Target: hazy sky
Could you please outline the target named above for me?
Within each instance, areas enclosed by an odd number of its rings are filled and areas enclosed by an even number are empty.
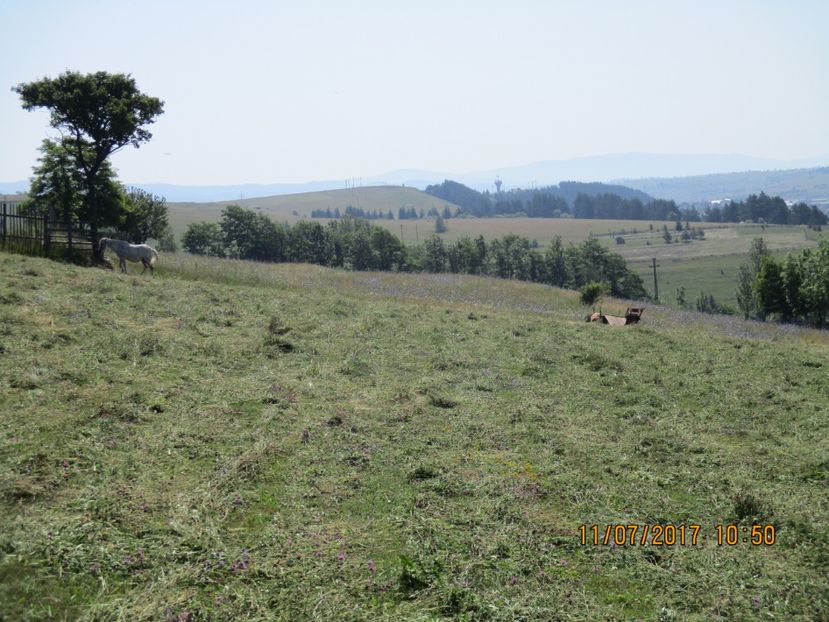
[[[132,73],[140,89],[165,101],[165,113],[151,128],[154,138],[139,150],[129,148],[113,158],[122,181],[136,183],[211,184],[289,182],[367,176],[405,167],[459,172],[590,155],[632,152],[677,153],[737,153],[790,160],[829,153],[829,1],[618,1],[614,2],[450,1],[369,2],[143,1],[1,0],[0,5],[0,181],[29,178],[41,140],[49,134],[47,112],[24,112],[12,85],[69,70]]]

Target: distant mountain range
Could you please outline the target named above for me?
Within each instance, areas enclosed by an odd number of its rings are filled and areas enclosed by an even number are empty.
[[[457,173],[404,169],[355,180],[357,185],[370,186],[384,185],[407,186],[423,189],[428,185],[451,179],[480,191],[495,189],[494,183],[497,178],[503,182],[502,189],[529,188],[556,184],[562,181],[591,181],[620,183],[662,198],[671,198],[679,202],[708,200],[727,197],[738,198],[762,190],[793,200],[813,200],[829,196],[829,191],[809,186],[814,173],[797,169],[817,169],[829,166],[829,155],[816,158],[793,160],[775,160],[735,154],[723,155],[694,155],[630,153],[547,161],[475,172]],[[342,179],[301,183],[247,184],[198,186],[146,183],[129,183],[176,202],[201,202],[234,200],[345,188],[346,184]],[[28,181],[0,182],[0,193],[11,194],[28,188]],[[817,186],[823,186],[823,173],[818,173]],[[799,194],[786,197],[785,191]],[[789,175],[798,181],[788,183]]]
[[[619,180],[618,183],[643,191],[657,198],[670,198],[679,203],[698,203],[727,198],[741,200],[751,194],[755,194],[761,191],[773,196],[780,196],[789,201],[801,201],[826,208],[829,204],[829,167],[817,168],[715,174],[685,177],[636,179]]]

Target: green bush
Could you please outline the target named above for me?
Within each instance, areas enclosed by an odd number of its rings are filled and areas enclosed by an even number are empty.
[[[608,291],[608,287],[606,283],[602,282],[592,281],[583,286],[580,291],[581,297],[581,302],[586,305],[592,305],[599,301]]]

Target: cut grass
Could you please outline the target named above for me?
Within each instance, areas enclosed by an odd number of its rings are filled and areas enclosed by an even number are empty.
[[[612,619],[821,619],[829,615],[829,508],[825,502],[829,349],[825,333],[649,308],[639,326],[617,329],[585,323],[576,294],[538,285],[473,277],[342,272],[302,265],[271,265],[165,255],[153,279],[0,254],[0,328],[0,617],[11,619],[237,620]],[[579,524],[699,522],[710,539],[695,547],[609,547],[579,545]],[[778,527],[776,545],[719,547],[710,541],[715,524],[737,521],[746,526],[756,509]]]

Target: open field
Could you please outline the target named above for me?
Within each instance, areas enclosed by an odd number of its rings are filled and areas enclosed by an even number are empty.
[[[686,288],[688,301],[693,303],[700,290],[713,294],[718,301],[735,306],[736,275],[740,264],[746,261],[751,239],[762,236],[770,249],[780,258],[787,252],[815,246],[823,234],[798,226],[722,223],[692,223],[692,227],[705,229],[706,237],[686,243],[664,244],[661,228],[666,224],[672,235],[680,235],[674,229],[675,222],[624,220],[547,219],[543,218],[457,218],[447,220],[449,230],[440,236],[448,242],[463,236],[493,238],[512,233],[536,240],[542,250],[558,235],[566,243],[578,243],[593,235],[614,252],[621,254],[644,279],[650,292],[653,288],[651,257],[658,260],[662,300],[669,305],[675,305],[675,292],[680,285]],[[244,200],[243,205],[260,208],[277,220],[293,222],[310,214],[312,209],[341,208],[350,204],[372,210],[392,210],[396,217],[400,205],[442,209],[444,202],[414,189],[397,187],[374,187]],[[225,203],[208,204],[170,204],[170,216],[175,232],[180,236],[188,223],[204,219],[218,221]],[[409,244],[421,242],[434,231],[433,219],[417,220],[376,220],[371,222],[386,228]],[[620,233],[625,240],[625,245],[616,244],[615,238]]]
[[[660,298],[662,303],[669,306],[676,306],[676,290],[682,285],[686,290],[686,300],[692,307],[700,291],[713,295],[718,302],[726,304],[737,311],[736,294],[737,278],[740,265],[749,262],[749,254],[740,254],[668,259],[657,260],[657,270]],[[653,274],[651,261],[630,261],[628,265],[642,277],[648,291],[653,293]],[[781,259],[787,254],[784,250],[771,253],[776,259]]]
[[[664,303],[674,307],[676,289],[682,285],[686,288],[688,301],[692,304],[700,290],[713,294],[717,300],[736,308],[735,292],[737,270],[747,259],[752,239],[761,236],[775,256],[781,258],[788,252],[816,246],[822,234],[799,226],[789,226],[725,223],[692,223],[692,227],[705,229],[705,238],[686,243],[678,242],[666,244],[662,237],[662,226],[667,225],[672,235],[682,235],[674,230],[675,222],[608,220],[505,218],[488,219],[452,219],[448,221],[449,231],[440,235],[448,242],[464,235],[491,239],[510,232],[537,240],[542,251],[557,236],[561,236],[565,244],[580,242],[593,235],[612,251],[619,254],[642,276],[649,291],[653,292],[652,258],[657,258],[661,297]],[[407,242],[423,241],[434,229],[429,221],[374,221],[399,235],[403,224],[403,239]],[[626,244],[616,244],[616,234],[622,234]]]
[[[446,204],[454,212],[457,206],[427,194],[417,189],[398,186],[378,186],[374,187],[364,187],[257,198],[231,200],[213,203],[169,203],[170,222],[175,234],[180,237],[189,223],[201,221],[219,221],[223,207],[234,204],[253,209],[261,208],[261,212],[269,216],[276,221],[293,223],[303,217],[310,217],[312,211],[318,209],[339,209],[342,213],[348,205],[368,211],[392,211],[396,219],[400,207],[412,207],[418,210],[423,209],[428,212],[433,206],[441,212]]]
[[[754,238],[762,237],[770,250],[775,251],[796,250],[817,245],[820,234],[800,226],[761,225],[751,224],[729,224],[716,227],[705,227],[705,239],[693,240],[687,243],[677,242],[666,244],[662,238],[662,231],[647,232],[636,235],[625,235],[625,245],[617,245],[612,237],[604,237],[607,245],[630,261],[643,261],[655,257],[660,261],[672,261],[696,258],[747,253]],[[669,226],[670,233],[675,236],[679,234]],[[654,229],[662,229],[661,224]]]
[[[643,232],[648,230],[650,223],[657,229],[661,229],[663,223],[659,221],[619,220],[551,218],[454,218],[447,221],[448,231],[440,236],[445,240],[451,241],[463,236],[477,237],[481,235],[490,239],[510,233],[536,240],[543,247],[547,246],[556,236],[560,236],[565,243],[583,241],[590,235],[607,236],[612,232],[625,230]],[[415,221],[374,221],[399,236],[403,225],[403,238],[406,243],[414,243],[418,238],[421,242],[430,234],[434,232],[434,222],[432,218]],[[701,223],[705,227],[718,226],[714,223]],[[672,227],[675,223],[667,223]]]
[[[648,307],[641,325],[618,329],[585,323],[577,294],[537,285],[475,277],[342,272],[304,265],[272,265],[165,255],[154,278],[111,273],[0,253],[0,619],[167,620],[598,620],[814,620],[829,617],[829,502],[827,498],[829,435],[829,335],[816,331]],[[581,545],[579,525],[700,523],[696,546]],[[716,546],[715,525],[733,523],[749,529],[754,521],[776,527],[775,544]],[[604,308],[622,310],[626,301],[607,301]]]

